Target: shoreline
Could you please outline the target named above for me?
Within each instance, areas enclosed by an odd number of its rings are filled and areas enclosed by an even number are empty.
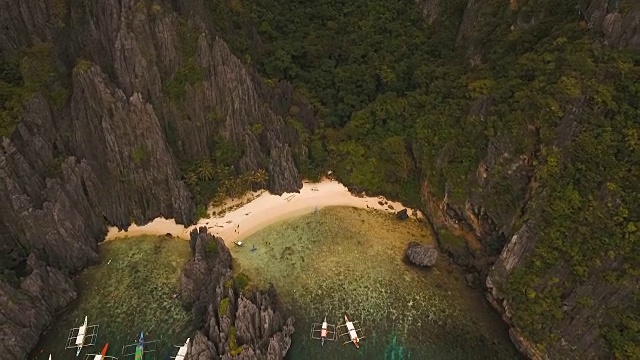
[[[141,235],[161,235],[171,234],[172,236],[188,240],[190,231],[196,227],[206,226],[211,234],[222,238],[227,245],[240,240],[268,226],[289,218],[306,214],[325,207],[334,206],[347,206],[365,209],[372,209],[392,214],[406,208],[410,218],[417,219],[423,219],[422,213],[418,210],[407,207],[397,201],[390,201],[383,197],[359,197],[352,194],[343,184],[333,180],[324,179],[317,183],[304,181],[299,193],[285,193],[281,195],[274,195],[265,190],[250,192],[237,199],[229,199],[221,206],[208,208],[208,217],[200,219],[195,225],[187,227],[176,223],[174,219],[157,218],[142,226],[132,224],[127,231],[120,231],[115,227],[108,227],[108,232],[105,237],[105,241]],[[230,209],[220,215],[216,215],[223,209]]]

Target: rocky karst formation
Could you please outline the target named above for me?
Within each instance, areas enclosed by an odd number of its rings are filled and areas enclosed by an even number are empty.
[[[0,336],[0,350],[3,359],[25,359],[25,353],[37,344],[42,329],[46,328],[53,319],[53,315],[57,310],[66,306],[75,298],[76,294],[72,281],[56,268],[46,265],[32,254],[27,260],[23,279],[18,286],[4,281],[0,283]]]
[[[526,266],[530,262],[538,240],[536,219],[544,209],[529,208],[532,198],[544,196],[535,192],[535,171],[534,154],[517,154],[513,141],[507,136],[489,144],[472,180],[471,193],[464,201],[454,201],[449,196],[436,197],[429,182],[423,180],[421,191],[425,205],[424,211],[435,227],[454,229],[481,243],[482,255],[468,249],[448,250],[454,261],[473,275],[488,292],[488,299],[503,315],[504,320],[513,326],[512,317],[514,313],[505,295],[504,288],[515,271]],[[600,278],[594,277],[575,286],[568,293],[563,293],[562,318],[554,327],[558,340],[542,349],[534,344],[515,326],[511,328],[510,335],[515,344],[524,354],[533,359],[558,358],[606,358],[610,356],[599,326],[594,324],[594,318],[606,322],[601,310],[615,307],[624,309],[634,301],[632,293],[640,281],[637,277],[629,283],[613,286]],[[546,19],[540,15],[545,5],[520,0],[506,1],[501,5],[475,0],[463,0],[462,19],[457,32],[457,48],[465,52],[471,66],[481,65],[491,43],[485,40],[490,35],[479,29],[494,30],[494,26],[486,26],[488,19],[506,17],[510,31],[523,31]],[[575,9],[577,17],[596,39],[611,47],[640,51],[640,1],[580,0]],[[556,129],[551,145],[565,150],[578,133],[581,120],[587,116],[587,100],[581,98],[565,113]],[[501,206],[499,199],[504,196],[496,187],[496,179],[505,178],[513,189],[521,190],[520,207],[512,208]],[[492,99],[480,96],[471,107],[468,117],[487,117]],[[431,23],[438,19],[432,16],[443,10],[439,0],[418,0],[426,18]],[[566,264],[560,264],[545,274],[545,278],[564,284],[571,276]],[[602,272],[624,267],[622,259],[611,259],[603,264],[592,264]],[[591,299],[589,306],[579,306],[580,299]]]
[[[192,230],[190,235],[193,257],[185,266],[181,280],[181,300],[184,306],[192,311],[197,318],[203,319],[203,326],[197,333],[187,352],[187,359],[283,359],[291,344],[291,336],[294,330],[292,317],[287,318],[278,306],[276,293],[273,287],[265,291],[244,289],[246,279],[234,278],[231,269],[231,254],[221,238],[216,238],[207,233],[207,227]]]
[[[462,0],[464,7],[462,18],[457,35],[457,46],[466,52],[471,64],[478,65],[482,63],[482,56],[488,49],[482,48],[490,45],[486,40],[490,34],[479,30],[485,28],[486,23],[502,16],[508,10],[510,31],[514,31],[529,28],[536,24],[546,20],[542,10],[549,5],[523,0],[504,0],[501,6],[484,1],[476,0]],[[607,45],[618,48],[628,48],[640,52],[640,3],[635,1],[581,0],[575,6],[576,16],[582,18],[595,36],[602,39]],[[416,0],[422,9],[426,19],[431,23],[435,21],[442,8],[441,0]],[[490,27],[488,31],[493,31],[494,27]]]
[[[27,281],[18,270],[30,255],[65,273],[79,270],[97,259],[97,243],[103,239],[108,224],[124,228],[133,222],[141,224],[159,216],[174,218],[180,223],[191,224],[194,220],[194,200],[182,179],[181,167],[200,159],[216,157],[222,149],[235,149],[238,154],[234,167],[237,174],[264,168],[269,174],[268,188],[275,193],[297,190],[301,185],[294,159],[306,156],[306,148],[300,143],[300,129],[291,125],[290,114],[295,113],[298,122],[311,129],[317,126],[313,111],[303,99],[294,96],[290,85],[265,83],[233,55],[225,43],[217,37],[200,1],[147,1],[139,0],[83,2],[70,1],[0,0],[0,51],[3,61],[29,56],[24,49],[47,49],[27,59],[45,70],[46,83],[55,85],[55,92],[46,87],[23,87],[24,101],[13,134],[0,138],[0,275],[0,285],[9,292],[9,278],[18,275],[18,285]],[[64,305],[65,301],[51,301],[47,307],[32,303],[41,320],[24,323],[19,307],[11,306],[4,309],[0,332],[9,333],[19,323],[35,338],[45,329],[52,315]],[[22,358],[33,346],[31,340],[13,345],[10,358]],[[54,291],[52,282],[42,282],[40,292]],[[20,305],[26,307],[34,298],[25,299]]]

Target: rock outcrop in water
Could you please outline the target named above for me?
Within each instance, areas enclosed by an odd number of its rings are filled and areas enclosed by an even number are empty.
[[[234,279],[231,269],[231,254],[221,238],[216,238],[207,233],[207,227],[192,230],[190,235],[193,257],[185,266],[181,280],[181,300],[184,306],[194,312],[195,318],[204,320],[202,327],[197,333],[188,351],[187,359],[283,359],[291,344],[291,336],[294,331],[292,316],[287,319],[278,305],[276,291],[272,286],[266,291],[245,288],[247,279],[239,275]]]
[[[424,267],[429,267],[434,266],[437,260],[438,252],[434,245],[423,245],[417,242],[413,241],[408,244],[406,255],[410,262],[416,265]]]

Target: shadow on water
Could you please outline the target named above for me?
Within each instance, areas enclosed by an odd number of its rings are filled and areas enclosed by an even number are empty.
[[[249,247],[232,249],[235,270],[247,274],[256,285],[274,284],[284,303],[296,318],[292,347],[286,359],[520,359],[509,339],[506,328],[497,315],[486,303],[481,293],[468,288],[461,275],[452,269],[441,258],[433,269],[421,269],[404,262],[404,251],[409,241],[416,240],[425,244],[434,243],[427,229],[415,221],[400,221],[387,214],[346,207],[333,207],[271,226],[243,240]],[[346,311],[353,320],[361,321],[366,338],[362,340],[359,351],[351,343],[342,345],[342,341],[328,342],[321,348],[319,340],[310,339],[311,323],[321,322],[326,313],[328,322],[338,325]],[[254,245],[258,250],[249,251]]]
[[[29,358],[33,360],[47,359],[50,353],[53,360],[70,359],[84,359],[86,354],[100,352],[105,343],[109,343],[108,355],[121,358],[122,346],[136,342],[139,334],[143,330],[147,339],[151,341],[157,340],[157,347],[155,359],[164,360],[167,354],[175,355],[174,345],[183,343],[193,332],[193,322],[189,314],[183,310],[175,296],[178,291],[180,270],[190,255],[188,241],[166,237],[138,237],[105,242],[100,245],[100,263],[83,271],[75,280],[79,293],[78,299],[61,314],[56,317],[52,326],[43,337]],[[97,323],[99,327],[95,346],[84,347],[79,357],[75,357],[75,349],[64,350],[69,329],[80,326],[86,315],[90,326]],[[144,357],[151,360],[153,356]]]

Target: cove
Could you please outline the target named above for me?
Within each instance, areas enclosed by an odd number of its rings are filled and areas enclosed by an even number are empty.
[[[286,359],[520,359],[509,339],[505,325],[486,303],[481,293],[468,288],[461,273],[449,266],[445,257],[440,257],[434,268],[421,269],[404,262],[404,251],[409,241],[416,240],[424,244],[435,243],[426,226],[413,217],[404,221],[397,220],[390,212],[361,209],[378,204],[378,199],[359,199],[355,204],[361,208],[329,205],[338,197],[347,204],[356,201],[342,196],[341,185],[326,183],[326,186],[308,185],[296,197],[268,195],[218,217],[202,220],[201,225],[209,225],[210,232],[233,233],[237,223],[241,225],[242,235],[236,234],[235,239],[245,242],[245,247],[236,247],[224,236],[234,258],[234,272],[248,275],[251,286],[265,287],[270,283],[274,284],[284,305],[296,319],[293,343]],[[189,256],[189,242],[178,237],[141,235],[142,227],[134,234],[118,234],[128,237],[100,244],[100,263],[83,271],[76,279],[79,292],[78,300],[56,319],[31,355],[30,359],[47,359],[50,352],[54,360],[75,358],[72,350],[63,350],[68,330],[79,325],[86,315],[90,323],[101,324],[96,347],[84,349],[81,355],[98,352],[107,341],[110,345],[109,355],[119,356],[122,345],[134,342],[139,331],[145,330],[152,340],[159,340],[157,359],[162,359],[196,330],[195,322],[173,297],[177,293],[180,270]],[[336,323],[346,311],[352,318],[363,322],[366,338],[361,341],[361,350],[328,341],[323,349],[317,340],[309,339],[311,323],[320,322],[326,313],[329,323]],[[152,229],[159,232],[171,229],[179,236],[185,229],[172,226]]]
[[[390,214],[347,207],[327,207],[317,212],[286,220],[270,226],[244,239],[245,247],[230,247],[234,258],[234,271],[246,273],[256,286],[265,286],[270,282],[274,284],[284,304],[296,318],[294,338],[286,359],[520,359],[519,355],[509,340],[506,327],[480,294],[468,287],[459,273],[448,265],[445,257],[440,257],[435,267],[430,269],[421,269],[404,262],[404,251],[409,241],[416,240],[424,244],[434,243],[426,227],[415,220],[400,221]],[[346,311],[353,319],[363,321],[365,336],[358,351],[350,344],[342,346],[342,341],[328,342],[321,349],[319,340],[309,339],[312,322],[321,322],[326,313],[329,323],[336,324]]]

